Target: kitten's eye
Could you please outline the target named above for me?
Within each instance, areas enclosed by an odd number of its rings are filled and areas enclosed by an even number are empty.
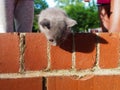
[[[43,19],[40,23],[43,27],[48,27],[46,28],[50,29],[50,21],[46,19]]]

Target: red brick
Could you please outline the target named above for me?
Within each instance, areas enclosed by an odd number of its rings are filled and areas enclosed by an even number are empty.
[[[47,80],[48,84],[47,82],[47,86],[48,90],[93,90],[93,86],[92,88],[93,84],[93,79],[85,80],[86,81],[74,79],[70,77],[49,77]]]
[[[94,79],[94,90],[120,90],[120,76],[96,76]]]
[[[26,35],[26,39],[24,40],[26,40],[25,44],[26,42],[25,57],[25,69],[28,70],[38,70],[45,69],[47,66],[47,44],[46,39],[44,35],[40,33],[27,33]]]
[[[70,35],[66,41],[59,46],[51,46],[51,69],[57,69],[55,70],[62,69],[71,69],[72,65],[72,43],[73,39],[72,41],[72,35]]]
[[[114,76],[96,76],[92,78],[85,80],[80,79],[76,79],[69,77],[48,77],[47,80],[47,87],[48,89],[46,90],[120,90],[120,76],[118,75]]]
[[[100,36],[101,37],[107,41],[107,44],[103,43],[100,43],[100,57],[99,55],[100,59],[99,64],[101,68],[114,68],[118,67],[119,53],[119,47],[120,43],[119,38],[119,34],[116,33],[112,34],[105,33],[101,33]]]
[[[88,34],[83,33],[85,34],[76,34],[75,37],[75,45],[76,51],[75,49],[76,53],[76,68],[79,69],[88,69],[94,66],[96,55],[96,35],[91,33],[92,34],[88,33],[90,34],[86,33]]]
[[[40,78],[25,78],[23,79],[0,79],[0,90],[43,90],[42,87],[42,79]]]
[[[5,33],[7,34],[0,34],[0,73],[15,73],[19,71],[19,55],[20,57],[19,53],[20,55],[19,46],[19,37],[16,32],[16,34],[9,33]]]

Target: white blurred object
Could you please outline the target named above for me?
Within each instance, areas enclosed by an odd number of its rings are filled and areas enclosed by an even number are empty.
[[[5,0],[0,0],[0,33],[6,33],[6,22],[5,9]]]
[[[94,28],[92,29],[88,29],[88,32],[91,33],[95,33],[102,32],[102,28]]]

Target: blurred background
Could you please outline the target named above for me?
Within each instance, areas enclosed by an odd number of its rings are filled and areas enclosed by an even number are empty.
[[[100,23],[98,15],[98,11],[96,3],[96,0],[90,0],[90,2],[84,2],[84,0],[35,0],[34,3],[35,1],[34,8],[35,9],[34,12],[35,12],[34,15],[34,19],[33,32],[37,32],[39,30],[38,23],[38,15],[41,11],[42,10],[49,7],[58,7],[64,9],[67,13],[70,18],[72,18],[77,21],[78,24],[76,25],[72,28],[73,32],[80,32],[78,33],[85,32],[90,32],[91,29],[94,29],[95,31],[96,27],[98,31],[100,29],[99,26],[100,28]]]

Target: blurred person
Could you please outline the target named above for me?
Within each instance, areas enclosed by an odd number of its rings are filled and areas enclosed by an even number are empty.
[[[100,25],[102,29],[103,32],[108,32],[110,28],[110,0],[97,0],[98,9],[100,21]],[[85,2],[89,2],[91,0],[84,0]]]
[[[32,32],[33,21],[34,13],[34,0],[4,0],[5,4],[4,2],[5,6],[6,24],[6,30],[4,31],[9,32]]]
[[[6,24],[5,11],[5,7],[4,0],[0,0],[0,10],[1,8],[0,13],[0,33],[5,33],[6,31]]]
[[[110,13],[111,11],[110,20],[110,32],[120,32],[120,0],[111,0],[111,8]]]
[[[100,24],[102,28],[103,33],[104,32],[108,32],[110,28],[110,0],[97,0],[98,9],[100,20]]]

